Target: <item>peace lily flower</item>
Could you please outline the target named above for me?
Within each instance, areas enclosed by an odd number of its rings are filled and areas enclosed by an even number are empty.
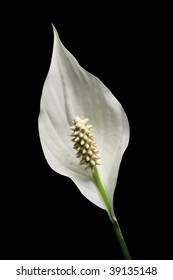
[[[73,56],[63,45],[54,26],[53,25],[54,41],[51,63],[49,71],[44,84],[41,99],[39,121],[39,132],[42,148],[46,159],[51,168],[58,173],[71,178],[83,195],[93,203],[107,211],[117,236],[125,258],[131,258],[124,240],[114,212],[113,199],[119,168],[123,154],[128,144],[129,138],[129,127],[127,117],[121,105],[110,91],[99,79],[82,68]]]

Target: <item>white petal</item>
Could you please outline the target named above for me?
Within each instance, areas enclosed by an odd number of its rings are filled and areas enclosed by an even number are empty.
[[[53,26],[54,36],[54,43],[51,64],[43,89],[41,101],[39,120],[39,131],[41,143],[47,161],[51,168],[61,174],[70,177],[75,183],[84,196],[98,206],[105,209],[104,204],[92,180],[90,172],[83,169],[79,164],[79,160],[75,156],[75,152],[72,147],[72,143],[70,140],[70,128],[72,119],[76,116],[80,116],[80,118],[89,118],[90,122],[94,127],[94,131],[102,159],[99,169],[101,179],[102,179],[111,201],[113,208],[113,195],[116,183],[119,167],[123,153],[128,143],[129,134],[129,130],[127,118],[123,110],[121,105],[107,88],[103,84],[100,80],[83,69],[74,58],[62,44],[55,28]]]

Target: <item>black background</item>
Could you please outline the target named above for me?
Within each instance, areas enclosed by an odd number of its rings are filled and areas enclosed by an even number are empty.
[[[21,12],[16,13],[17,9],[7,16],[2,25],[4,36],[2,43],[4,50],[1,54],[4,63],[2,67],[1,118],[1,201],[0,205],[1,213],[1,239],[0,259],[119,259],[123,258],[112,227],[105,211],[100,209],[83,197],[71,180],[56,173],[49,167],[44,157],[39,140],[38,129],[38,120],[40,100],[43,84],[49,68],[53,43],[53,38],[51,22],[54,24],[64,45],[77,59],[83,68],[100,78],[122,104],[128,117],[130,125],[130,143],[124,155],[119,174],[115,195],[115,212],[128,247],[133,259],[172,259],[171,251],[173,247],[172,238],[172,210],[171,193],[172,183],[169,170],[170,162],[171,132],[169,102],[170,90],[166,88],[168,76],[165,74],[167,57],[166,29],[163,25],[162,12],[155,7],[148,6],[142,7],[134,7],[104,6],[100,4],[95,8],[92,4],[85,4],[74,7],[68,5],[63,7],[53,4],[48,7],[19,7]]]

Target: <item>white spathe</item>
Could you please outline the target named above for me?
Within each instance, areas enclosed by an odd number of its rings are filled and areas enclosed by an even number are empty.
[[[42,148],[46,159],[51,168],[58,173],[70,177],[85,197],[98,206],[105,209],[105,206],[94,182],[90,170],[84,170],[84,167],[79,164],[79,159],[76,158],[70,136],[71,133],[70,128],[73,119],[78,116],[82,119],[89,118],[89,123],[93,125],[96,138],[101,158],[101,164],[98,168],[99,173],[108,195],[112,206],[112,214],[115,218],[113,207],[113,197],[117,179],[120,163],[124,152],[128,144],[129,138],[129,126],[127,117],[121,105],[110,91],[99,79],[82,68],[77,61],[67,49],[63,45],[60,40],[57,31],[53,25],[54,41],[53,50],[50,68],[43,87],[40,107],[39,124],[39,132]]]

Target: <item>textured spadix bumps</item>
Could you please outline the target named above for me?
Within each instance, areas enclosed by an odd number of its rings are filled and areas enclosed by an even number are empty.
[[[92,132],[93,130],[93,126],[88,124],[89,119],[87,118],[83,119],[83,120],[79,117],[75,117],[75,118],[72,122],[73,126],[70,127],[73,132],[71,135],[73,137],[72,140],[74,143],[73,148],[77,151],[76,156],[76,157],[81,159],[80,162],[81,165],[86,165],[85,169],[89,168],[93,169],[95,166],[99,164],[98,161],[101,157],[98,157],[99,152],[96,147],[97,147],[97,144],[95,138],[96,138]]]

